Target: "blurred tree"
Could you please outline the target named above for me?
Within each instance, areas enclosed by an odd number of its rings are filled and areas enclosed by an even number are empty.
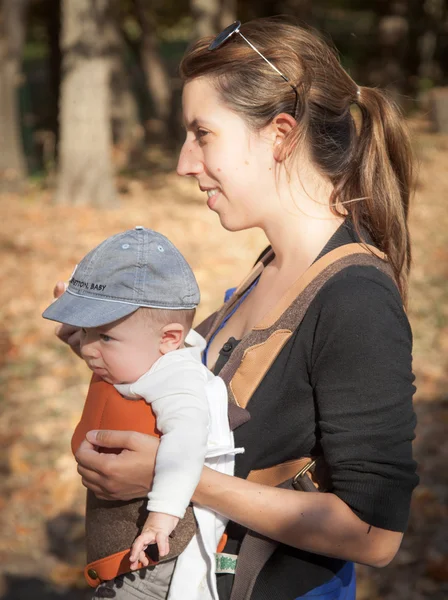
[[[0,155],[0,189],[16,191],[20,189],[26,175],[26,169],[19,122],[18,97],[17,91],[21,83],[21,66],[25,32],[25,17],[28,0],[3,0],[0,5],[0,137],[2,148]]]
[[[111,67],[110,82],[110,112],[114,150],[115,165],[120,168],[125,168],[130,166],[134,158],[140,151],[143,134],[139,116],[139,111],[132,85],[131,77],[126,59],[126,47],[121,28],[121,0],[111,0],[112,16],[109,26],[109,38]]]
[[[323,4],[322,0],[317,3],[312,3],[311,0],[265,0],[262,4],[253,0],[249,4],[248,8],[250,12],[250,18],[273,16],[274,15],[287,15],[296,19],[307,21],[311,20],[312,14],[316,4]],[[337,0],[334,0],[334,4],[338,4]]]
[[[150,97],[152,101],[154,117],[150,122],[150,128],[149,133],[162,140],[167,139],[169,132],[169,122],[172,111],[172,91],[170,79],[166,66],[160,54],[159,43],[157,32],[157,16],[154,10],[154,2],[149,6],[146,0],[133,0],[137,19],[141,30],[140,53],[140,59]]]
[[[50,122],[49,126],[53,135],[53,155],[51,159],[52,164],[57,159],[59,132],[59,94],[61,82],[61,64],[62,58],[60,44],[61,22],[61,0],[47,0],[44,13],[46,21],[45,23],[47,33],[49,52],[48,56],[49,68],[49,81],[51,92],[49,95],[51,107],[49,111]]]
[[[196,27],[196,37],[200,37],[213,35],[217,33],[220,10],[220,0],[190,0],[191,11]]]
[[[409,0],[410,6],[410,14],[414,17],[411,24],[411,31],[415,31],[415,44],[417,49],[418,63],[417,68],[413,70],[421,80],[431,81],[434,83],[442,83],[448,64],[442,50],[444,43],[446,52],[448,45],[447,35],[448,33],[448,9],[446,0],[433,0],[425,2],[418,2],[418,0]]]
[[[218,30],[222,30],[237,19],[237,0],[220,0],[219,23]]]
[[[190,8],[195,24],[195,38],[213,35],[236,20],[236,15],[237,9],[236,4],[236,0],[190,0]]]
[[[376,30],[377,35],[375,55],[370,64],[370,83],[376,86],[387,87],[396,101],[400,103],[400,96],[407,87],[408,74],[405,67],[409,48],[408,40],[409,40],[410,25],[408,9],[408,0],[399,0],[392,2],[385,0],[379,0],[374,7],[377,15]]]
[[[112,147],[112,135],[110,121],[110,84],[113,56],[116,51],[114,18],[112,0],[62,0],[62,29],[61,44],[63,56],[63,74],[61,92],[60,125],[61,129],[59,171],[55,202],[60,203],[83,204],[89,203],[99,206],[110,206],[116,203],[117,198],[113,175],[111,151]]]
[[[442,82],[447,67],[440,58],[448,24],[447,5],[446,0],[397,0],[393,2],[386,0],[378,0],[372,6],[376,16],[375,41],[371,53],[371,59],[367,64],[368,79],[371,84],[389,88],[396,100],[405,107],[418,95],[419,91],[427,89]]]

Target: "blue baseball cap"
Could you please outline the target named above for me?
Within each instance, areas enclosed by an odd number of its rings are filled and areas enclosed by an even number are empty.
[[[174,310],[193,309],[199,304],[200,296],[199,289],[193,272],[184,257],[166,237],[159,233],[138,225],[133,229],[111,236],[87,254],[77,266],[70,280],[67,290],[45,310],[42,316],[47,319],[79,327],[96,327],[110,323],[131,314],[141,307],[145,307]]]

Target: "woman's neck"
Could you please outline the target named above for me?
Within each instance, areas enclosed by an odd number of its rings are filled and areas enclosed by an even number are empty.
[[[303,227],[301,222],[299,226],[287,228],[283,227],[279,228],[272,226],[265,232],[275,254],[275,258],[273,262],[279,270],[287,270],[291,268],[295,270],[304,270],[310,266],[319,254],[325,245],[343,222],[342,218],[333,217],[331,220],[314,221],[308,222]]]
[[[299,270],[305,270],[311,265],[322,249],[344,220],[344,217],[335,216],[330,209],[330,198],[333,186],[318,174],[314,173],[306,178],[302,176],[296,178],[295,182],[279,180],[278,185],[278,200],[276,209],[266,220],[263,229],[275,253],[275,259],[273,263],[279,270],[286,271],[290,269]]]

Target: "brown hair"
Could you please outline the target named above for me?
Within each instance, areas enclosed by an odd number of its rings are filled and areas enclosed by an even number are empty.
[[[144,307],[140,307],[136,312],[145,324],[156,329],[162,328],[171,323],[179,323],[184,326],[184,335],[186,335],[191,328],[195,315],[196,309],[186,309],[174,310]]]
[[[285,155],[291,165],[305,142],[315,166],[333,182],[334,190],[329,201],[334,214],[344,216],[345,209],[362,239],[361,228],[367,230],[376,245],[387,254],[402,296],[405,301],[411,256],[407,220],[412,178],[412,156],[407,132],[397,107],[382,91],[365,87],[359,88],[342,66],[335,51],[313,31],[272,18],[254,20],[241,26],[241,32],[286,76],[297,91],[297,99],[294,91],[237,33],[214,52],[207,50],[212,38],[202,38],[187,51],[180,65],[180,74],[184,81],[201,76],[209,76],[226,104],[243,118],[254,131],[266,126],[281,112],[292,114],[298,122],[284,141]],[[360,109],[361,121],[357,129],[352,109],[355,105]]]

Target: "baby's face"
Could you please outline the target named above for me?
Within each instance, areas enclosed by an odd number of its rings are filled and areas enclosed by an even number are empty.
[[[129,316],[104,326],[92,328],[83,329],[81,339],[81,353],[90,369],[110,384],[131,383],[135,381],[145,373],[162,355],[159,350],[161,338],[161,334],[155,329],[137,311]]]

